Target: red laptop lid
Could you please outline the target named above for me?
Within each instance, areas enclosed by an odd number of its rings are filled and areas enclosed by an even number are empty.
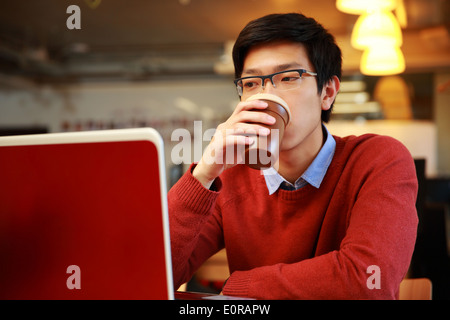
[[[129,129],[92,132],[55,134],[0,138],[0,299],[173,299],[165,182],[162,140],[154,129]]]

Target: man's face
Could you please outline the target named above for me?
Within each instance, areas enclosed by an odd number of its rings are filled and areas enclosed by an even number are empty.
[[[288,103],[292,116],[291,122],[286,128],[283,140],[281,144],[281,152],[290,150],[303,143],[307,142],[309,136],[317,130],[321,129],[321,114],[322,108],[328,109],[330,107],[322,103],[323,94],[317,91],[317,81],[315,77],[303,77],[299,88],[286,91],[278,90],[274,88],[269,80],[266,80],[265,88],[263,92],[277,95]],[[256,75],[260,76],[291,69],[306,69],[304,70],[315,72],[313,67],[308,58],[306,50],[302,44],[290,42],[277,42],[263,45],[252,47],[246,57],[244,63],[243,72],[241,77]],[[248,97],[244,95],[241,100],[245,101]]]

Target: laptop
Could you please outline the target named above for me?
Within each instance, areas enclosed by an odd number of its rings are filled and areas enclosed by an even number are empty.
[[[174,299],[170,248],[164,154],[162,138],[155,129],[139,128],[87,132],[43,134],[8,137],[0,137],[0,299]]]

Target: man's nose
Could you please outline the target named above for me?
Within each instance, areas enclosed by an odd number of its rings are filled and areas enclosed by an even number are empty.
[[[272,81],[274,81],[271,79],[266,79],[265,78],[264,83],[262,90],[263,91],[267,93],[269,93],[273,92],[276,87],[275,86]]]

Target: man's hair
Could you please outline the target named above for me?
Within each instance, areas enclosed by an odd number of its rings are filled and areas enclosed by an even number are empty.
[[[281,41],[289,41],[303,44],[306,49],[308,57],[315,70],[309,70],[317,72],[317,85],[319,95],[324,85],[335,76],[341,79],[342,58],[340,49],[337,45],[333,36],[320,24],[315,20],[298,13],[288,13],[286,14],[271,14],[249,22],[240,33],[235,43],[233,50],[233,57],[236,79],[242,76],[244,61],[250,49],[257,45],[266,44]],[[324,123],[329,121],[333,104],[330,109],[326,111],[323,110],[321,118]]]

